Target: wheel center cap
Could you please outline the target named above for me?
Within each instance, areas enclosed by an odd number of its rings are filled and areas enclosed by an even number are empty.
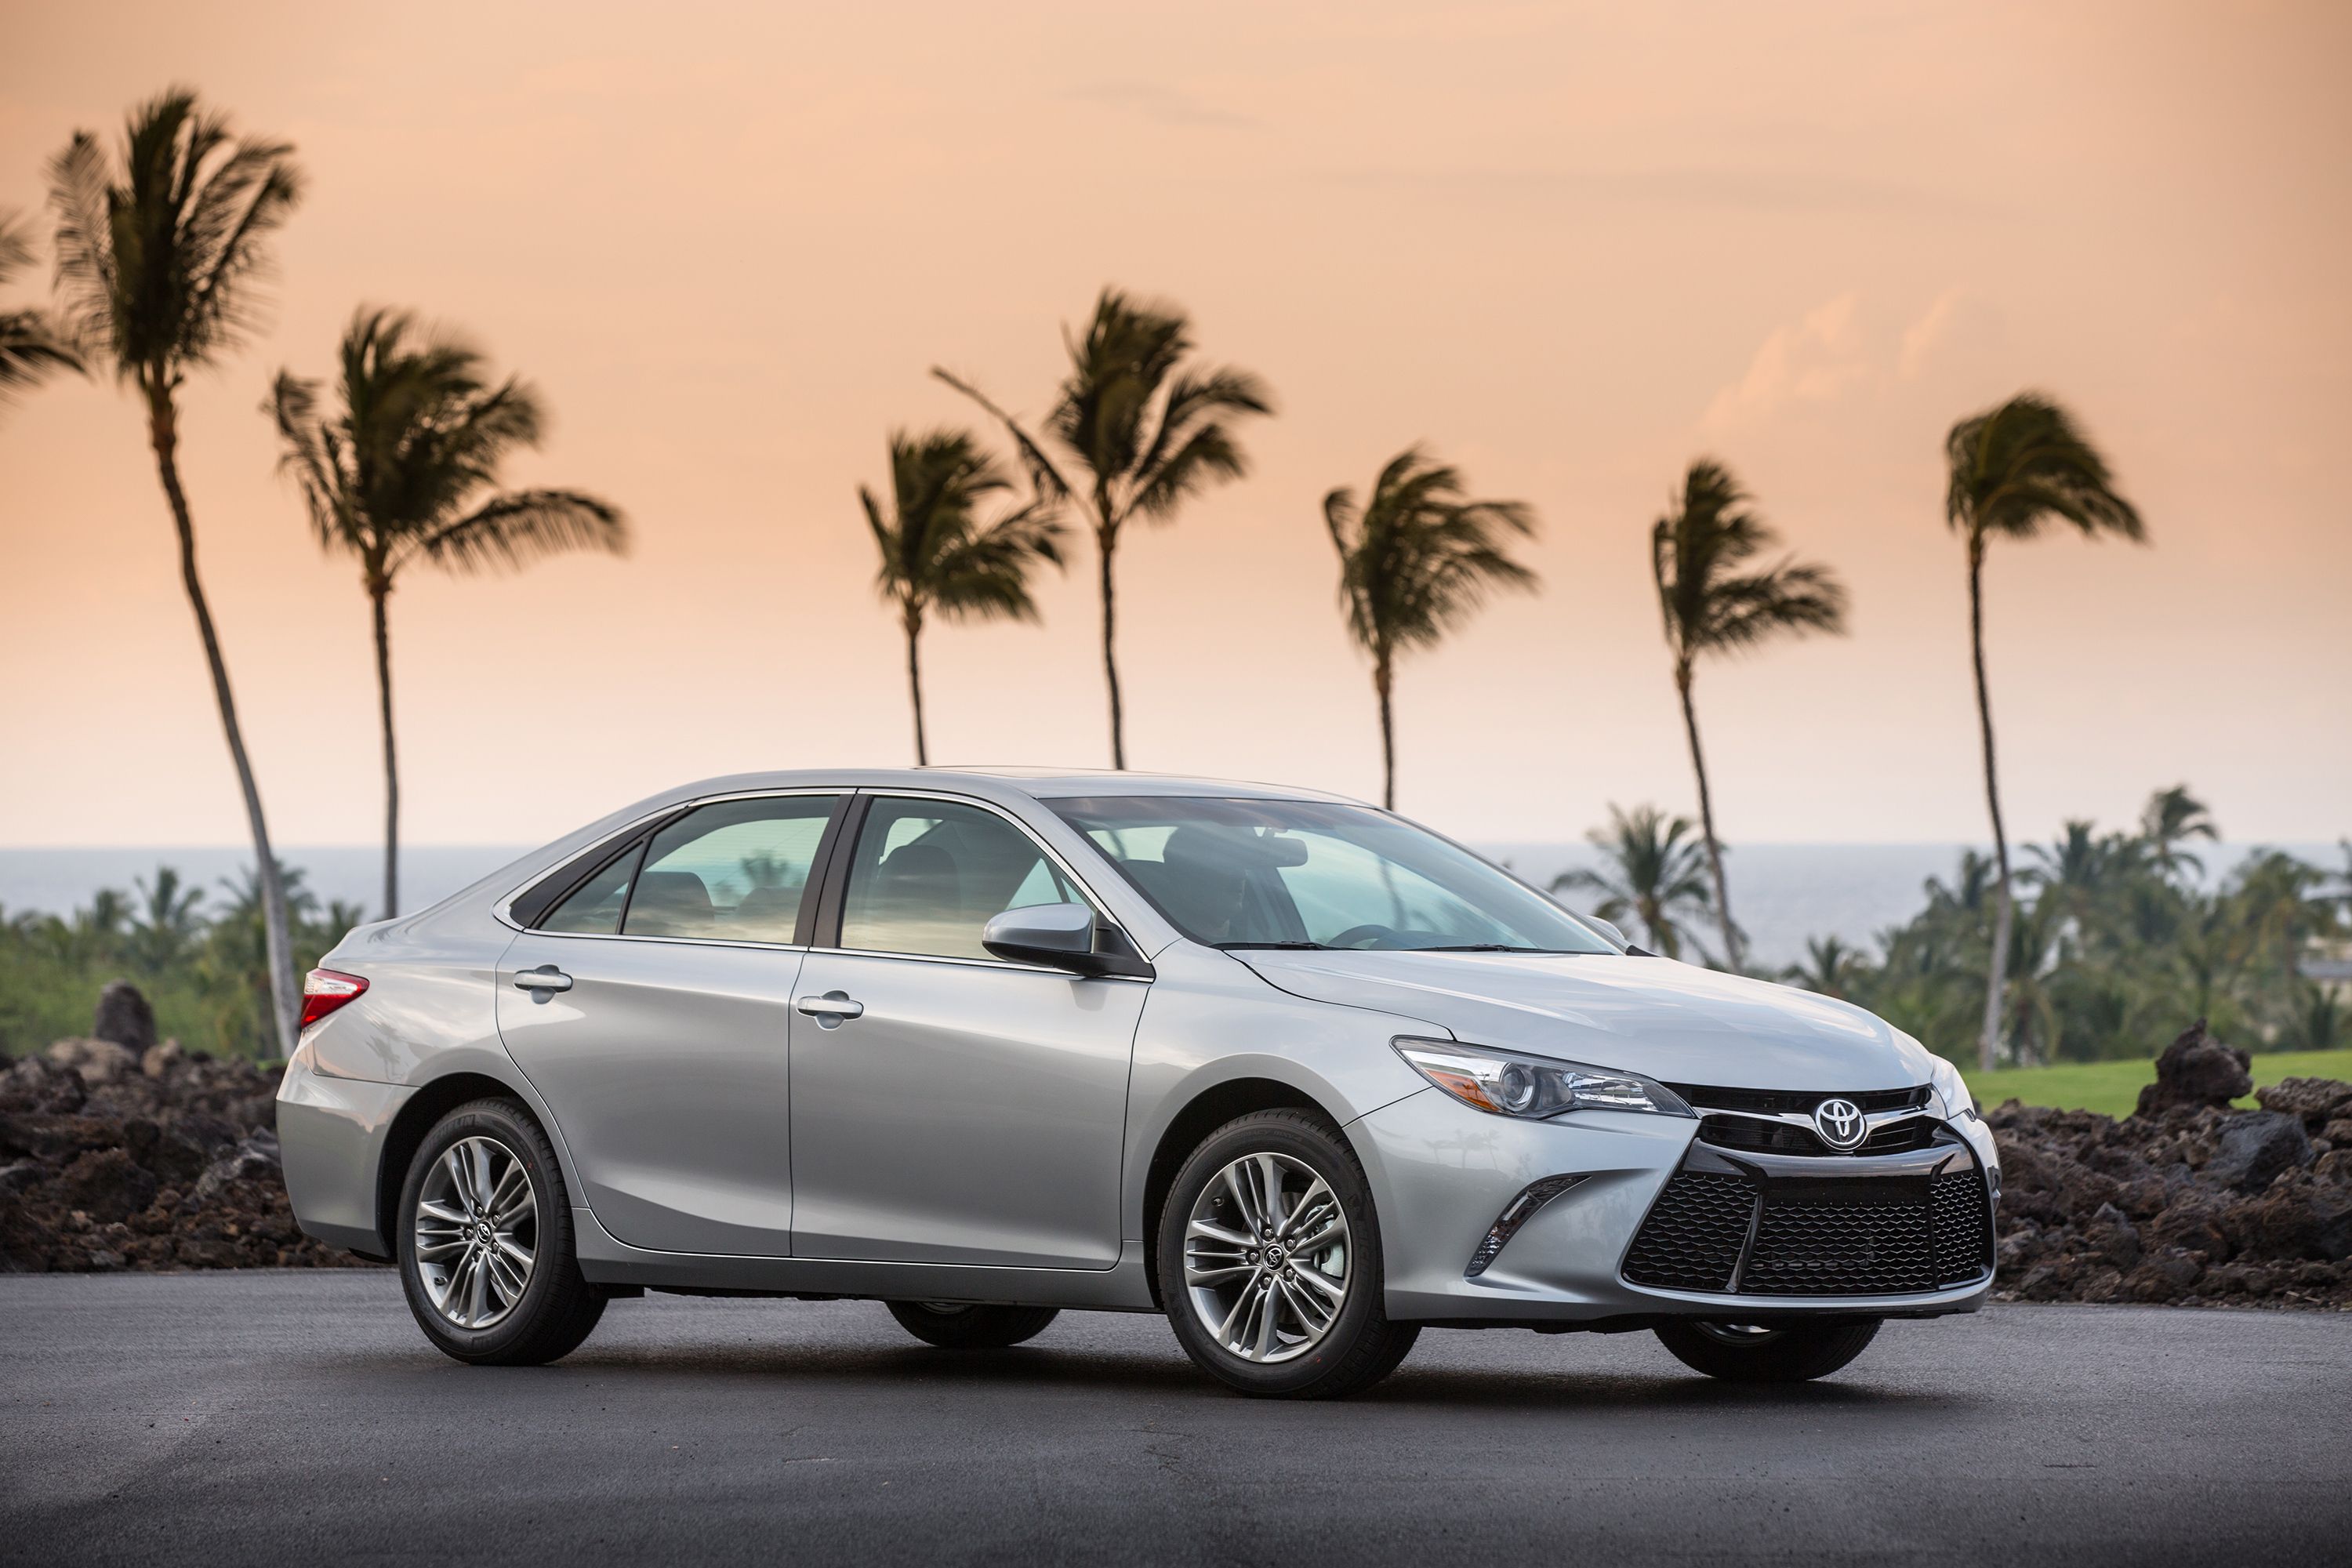
[[[1268,1247],[1264,1254],[1265,1267],[1270,1270],[1279,1268],[1283,1263],[1285,1255],[1282,1248],[1276,1247]]]

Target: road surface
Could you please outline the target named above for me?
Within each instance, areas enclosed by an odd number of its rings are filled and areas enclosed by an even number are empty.
[[[1974,1318],[1889,1325],[1862,1361],[1825,1384],[1761,1393],[1691,1377],[1648,1336],[1430,1332],[1395,1378],[1340,1405],[1259,1404],[1223,1393],[1192,1372],[1160,1319],[1070,1313],[1019,1351],[959,1355],[918,1345],[875,1304],[653,1298],[615,1303],[587,1346],[551,1369],[469,1370],[432,1352],[415,1330],[391,1274],[253,1273],[0,1279],[0,1562],[309,1563],[370,1558],[444,1563],[644,1561],[1353,1563],[1390,1561],[1924,1563],[2315,1563],[2352,1561],[2352,1315],[2004,1305]]]

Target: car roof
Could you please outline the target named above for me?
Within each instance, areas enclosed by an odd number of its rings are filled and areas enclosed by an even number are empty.
[[[960,765],[892,769],[796,770],[740,774],[703,780],[663,793],[663,798],[683,800],[720,794],[811,787],[956,790],[988,797],[1022,796],[1039,801],[1087,796],[1134,796],[1293,799],[1361,805],[1350,797],[1325,792],[1254,782],[1110,770],[1087,770],[1013,765],[993,766]]]

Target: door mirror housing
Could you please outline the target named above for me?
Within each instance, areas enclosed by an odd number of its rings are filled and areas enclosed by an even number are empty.
[[[1083,903],[1059,903],[1007,910],[992,918],[982,931],[982,944],[992,954],[1013,962],[1044,965],[1087,976],[1121,975],[1150,979],[1155,973],[1114,928],[1098,927],[1094,910]]]
[[[1612,921],[1594,915],[1588,914],[1582,917],[1583,921],[1621,947],[1630,948],[1632,944],[1622,930]]]

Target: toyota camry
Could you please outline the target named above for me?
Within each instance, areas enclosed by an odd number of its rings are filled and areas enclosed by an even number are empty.
[[[1992,1142],[1956,1070],[1879,1018],[1843,1002],[1644,952],[1606,921],[1577,916],[1467,849],[1392,814],[1311,791],[1143,775],[921,770],[735,776],[675,789],[579,830],[425,911],[354,930],[312,973],[278,1110],[287,1183],[305,1232],[396,1266],[425,1336],[461,1362],[545,1363],[582,1344],[611,1301],[656,1292],[877,1300],[915,1337],[947,1350],[1002,1349],[1033,1338],[1065,1309],[1164,1313],[1183,1350],[1207,1374],[1253,1395],[1334,1396],[1395,1369],[1425,1328],[1651,1331],[1698,1373],[1762,1383],[1821,1377],[1861,1354],[1884,1320],[1973,1311],[1990,1290],[1999,1169]]]

